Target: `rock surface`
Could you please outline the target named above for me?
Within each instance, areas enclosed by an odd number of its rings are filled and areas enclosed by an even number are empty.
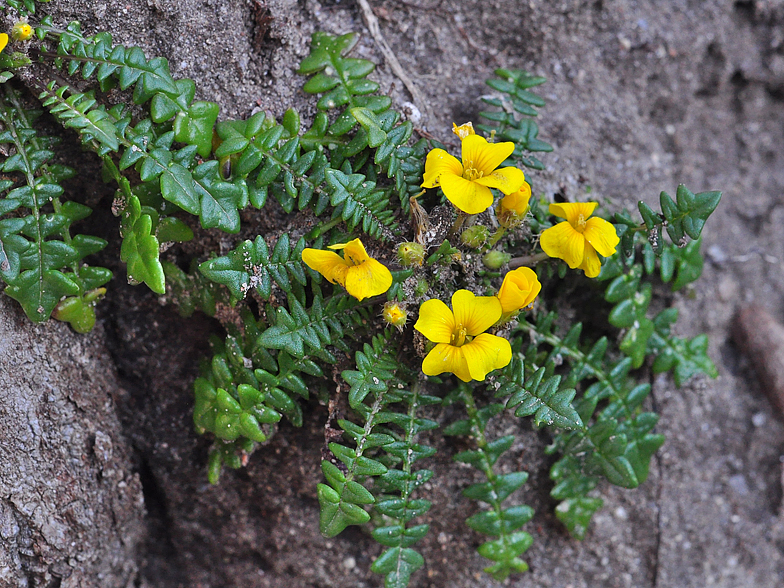
[[[119,388],[113,366],[99,333],[81,337],[60,322],[34,327],[11,299],[0,296],[0,478],[0,586],[15,587],[59,586],[72,588],[88,586],[127,586],[138,576],[137,547],[143,532],[143,497],[138,475],[133,472],[130,449],[121,428],[113,398]]]

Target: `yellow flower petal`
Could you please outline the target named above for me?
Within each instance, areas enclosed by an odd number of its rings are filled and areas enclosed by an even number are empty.
[[[584,252],[586,243],[584,236],[580,233],[568,222],[561,222],[554,226],[545,230],[542,234],[540,240],[540,244],[543,250],[548,256],[562,259],[573,269],[577,268],[583,261]]]
[[[441,177],[441,187],[447,199],[455,205],[460,210],[468,214],[478,214],[485,211],[493,203],[493,195],[489,188],[463,178],[460,176],[443,174]]]
[[[452,297],[452,303],[455,325],[462,325],[466,330],[466,334],[472,336],[480,335],[497,321],[501,315],[501,304],[495,296],[476,296],[468,290],[462,289],[455,292]]]
[[[390,271],[383,264],[372,258],[368,258],[359,264],[348,267],[345,276],[345,287],[348,293],[361,301],[366,298],[382,294],[388,290],[392,283],[393,279]],[[346,248],[346,254],[348,257],[348,248]]]
[[[620,240],[613,225],[609,222],[597,217],[588,219],[583,235],[586,239],[601,256],[608,257],[615,253],[618,244]]]
[[[586,203],[554,203],[549,205],[549,212],[558,217],[566,219],[573,227],[577,226],[581,214],[586,221],[589,218],[597,206],[598,202],[588,202]]]
[[[532,303],[541,290],[541,285],[536,274],[532,269],[526,267],[522,267],[507,273],[497,295],[502,307],[502,313],[505,314],[516,311],[525,307]]]
[[[509,167],[494,170],[491,174],[476,179],[475,182],[481,185],[498,189],[503,193],[508,195],[520,189],[525,182],[525,177],[523,172],[517,168]]]
[[[448,175],[461,177],[464,170],[458,159],[441,149],[433,149],[428,154],[425,165],[425,170],[421,187],[430,188],[439,186],[443,175]]]
[[[462,163],[464,169],[472,168],[486,176],[493,172],[497,167],[511,155],[514,150],[514,143],[510,142],[496,143],[494,144],[488,143],[486,139],[478,135],[470,135],[462,141]]]
[[[475,133],[471,121],[458,126],[457,127],[456,123],[453,123],[453,133],[460,137],[461,141],[470,135],[474,135]]]
[[[5,33],[0,33],[0,53],[7,46],[9,38],[7,34]]]
[[[599,275],[601,268],[601,263],[594,248],[591,244],[586,242],[585,247],[584,258],[578,269],[582,269],[585,273],[586,277],[593,278]]]
[[[464,347],[457,347],[443,343],[439,343],[434,349],[430,351],[423,361],[422,366],[422,372],[429,376],[434,376],[446,372],[454,373],[457,377],[466,382],[472,379],[463,351]]]
[[[428,340],[438,343],[450,343],[455,326],[453,313],[445,303],[437,299],[431,299],[424,302],[421,306],[419,312],[419,318],[413,327],[425,336]]]
[[[331,251],[327,251],[309,248],[305,248],[302,253],[302,260],[309,267],[323,275],[326,279],[332,283],[338,283],[343,286],[345,283],[345,277],[350,263],[343,259],[338,254]]]
[[[510,343],[504,338],[486,333],[482,333],[470,342],[460,348],[464,355],[471,378],[482,382],[490,371],[504,367],[511,361],[512,353]]]

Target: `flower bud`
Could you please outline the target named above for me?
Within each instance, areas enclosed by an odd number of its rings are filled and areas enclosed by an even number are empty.
[[[425,251],[423,245],[413,242],[404,242],[398,248],[398,257],[402,265],[409,267],[414,265],[419,266],[423,265]]]
[[[482,259],[483,264],[489,269],[494,270],[500,269],[505,264],[511,260],[512,255],[496,250],[491,250],[484,255]]]
[[[463,231],[460,237],[461,242],[465,245],[474,248],[479,248],[486,242],[489,236],[489,231],[484,225],[475,225]]]
[[[429,289],[429,285],[427,281],[423,279],[417,281],[414,289],[414,293],[416,297],[421,298],[427,293]]]
[[[505,196],[499,203],[497,210],[497,216],[500,224],[506,228],[510,228],[519,225],[527,212],[531,195],[531,187],[526,181],[521,188],[515,192]]]
[[[501,286],[496,296],[500,301],[502,308],[502,322],[506,321],[513,316],[520,310],[531,305],[541,290],[541,285],[536,274],[531,268],[525,267],[521,267],[507,273],[504,278]]]
[[[398,303],[389,301],[385,304],[382,311],[382,318],[386,323],[396,327],[401,332],[407,321],[407,311]]]
[[[31,26],[26,22],[22,21],[17,21],[14,25],[11,32],[11,36],[14,41],[25,41],[29,39],[33,34],[33,30]]]

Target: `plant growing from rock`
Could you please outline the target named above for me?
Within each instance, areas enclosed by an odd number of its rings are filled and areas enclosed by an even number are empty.
[[[114,211],[129,282],[145,285],[188,316],[197,310],[222,319],[224,328],[194,385],[196,430],[215,440],[205,460],[209,481],[217,484],[223,467],[239,468],[271,437],[282,417],[299,427],[303,420],[301,400],[315,394],[329,409],[321,482],[313,480],[321,507],[320,531],[329,538],[351,525],[367,525],[383,549],[372,566],[389,587],[404,587],[424,562],[415,545],[429,530],[421,518],[431,508],[424,485],[435,475],[426,465],[435,450],[426,441],[436,433],[467,437],[473,447],[453,457],[476,468],[484,480],[464,488],[463,495],[484,505],[465,523],[488,538],[478,551],[491,562],[485,570],[498,580],[528,568],[522,557],[534,539],[525,528],[535,512],[514,498],[528,476],[525,471],[502,472],[498,464],[516,436],[491,437],[488,422],[506,410],[549,434],[556,515],[576,538],[583,538],[592,516],[602,505],[599,489],[605,482],[631,489],[646,481],[650,460],[665,439],[655,431],[658,415],[647,410],[645,374],[671,371],[678,386],[698,373],[716,376],[704,335],[685,340],[670,334],[678,311],[653,302],[658,281],[680,290],[701,275],[700,234],[721,196],[718,192],[695,193],[679,185],[674,199],[662,191],[659,211],[639,202],[640,221],[624,210],[605,217],[596,202],[551,203],[531,193],[543,164],[534,154],[552,150],[539,136],[535,119],[544,102],[532,89],[546,80],[519,70],[496,69],[482,124],[454,126],[462,148],[460,160],[429,135],[414,141],[414,125],[403,119],[369,76],[375,65],[349,55],[359,36],[314,33],[310,53],[301,64],[305,92],[317,96],[317,114],[306,125],[292,108],[275,117],[261,111],[243,120],[220,119],[219,104],[195,100],[195,82],[171,77],[167,61],[115,43],[107,32],[85,35],[77,21],[60,28],[26,0],[9,2],[5,11],[30,18],[0,37],[0,147],[0,278],[31,320],[63,319],[82,333],[91,329],[111,271],[85,263],[107,243],[72,228],[92,210],[66,198],[63,185],[77,171],[52,163],[58,141],[41,133],[37,120],[46,111],[102,160],[104,180],[116,182]],[[201,227],[235,235],[243,230],[240,212],[248,208],[281,210],[289,220],[276,232],[238,241],[224,256],[206,250],[186,268],[167,260],[167,246],[194,238],[186,216],[197,217]],[[567,280],[585,294],[579,303],[607,323],[604,337],[582,332],[582,323],[564,324],[551,309],[564,301],[559,284]],[[432,421],[430,405],[457,404],[466,417],[450,423]],[[39,103],[33,108],[25,86],[35,89]]]

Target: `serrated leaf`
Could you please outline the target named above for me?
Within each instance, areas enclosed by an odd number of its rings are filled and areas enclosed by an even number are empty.
[[[199,165],[193,173],[193,181],[194,193],[199,201],[199,214],[203,228],[217,228],[229,233],[239,233],[240,223],[238,209],[242,204],[243,191],[241,187],[232,183],[224,181],[218,175],[218,162],[213,160]]]
[[[341,501],[340,495],[332,488],[324,484],[318,484],[317,489],[318,500],[321,508],[319,528],[322,535],[326,537],[333,537],[337,535],[350,525],[362,525],[370,520],[370,515],[363,509],[356,505]]]
[[[37,269],[21,272],[13,284],[6,287],[5,293],[19,302],[29,319],[35,322],[42,322],[48,319],[56,305],[62,297],[77,295],[80,288],[71,275],[67,275],[60,271],[52,269],[46,270],[41,274]]]
[[[164,199],[177,205],[184,210],[192,214],[197,215],[201,214],[201,204],[191,172],[178,163],[172,162],[163,171],[160,177],[160,183],[161,193]]]
[[[503,371],[504,375],[511,376],[508,384],[502,387],[504,393],[513,392],[506,405],[508,409],[515,409],[515,416],[520,417],[534,415],[534,420],[537,426],[547,425],[568,429],[580,429],[584,427],[582,420],[577,412],[571,404],[576,392],[572,389],[559,390],[561,376],[554,376],[542,381],[546,368],[540,368],[530,379],[523,381],[524,373],[524,366],[522,360],[514,359],[508,368]]]

